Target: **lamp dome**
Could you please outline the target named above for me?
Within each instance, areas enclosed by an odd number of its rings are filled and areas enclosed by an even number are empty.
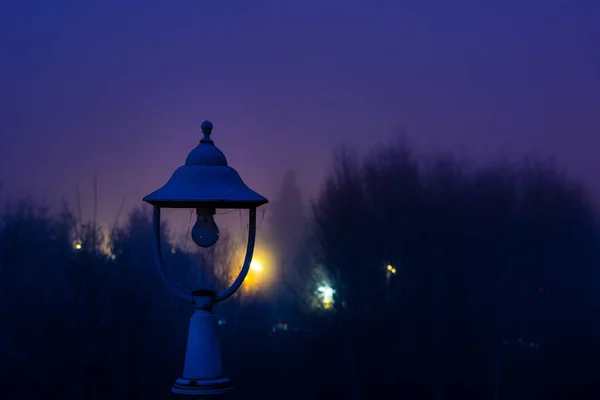
[[[189,154],[184,165],[178,168],[164,186],[146,196],[143,200],[151,205],[166,208],[233,208],[237,209],[254,208],[266,204],[268,200],[248,187],[243,181],[235,169],[228,166],[226,158],[222,151],[217,148],[210,137],[213,126],[210,121],[204,121],[201,126],[204,137],[200,142]]]

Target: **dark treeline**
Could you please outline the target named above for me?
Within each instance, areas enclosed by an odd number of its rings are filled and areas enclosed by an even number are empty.
[[[464,163],[445,155],[421,163],[401,140],[388,147],[377,149],[361,161],[349,150],[340,150],[323,190],[313,207],[316,238],[320,260],[337,280],[350,332],[356,331],[354,347],[360,398],[374,392],[382,395],[391,386],[400,394],[411,384],[423,384],[431,394],[422,398],[465,398],[470,391],[472,398],[516,399],[547,398],[581,398],[586,383],[597,381],[600,353],[597,272],[600,262],[600,236],[594,210],[582,187],[559,172],[552,162],[503,163],[468,171]],[[392,265],[397,273],[386,273],[386,265]]]
[[[501,163],[475,169],[448,155],[418,160],[401,140],[359,157],[347,149],[338,152],[322,189],[305,218],[300,192],[293,174],[288,174],[269,212],[270,240],[276,250],[278,290],[248,300],[239,295],[217,307],[216,316],[222,320],[223,355],[227,373],[238,383],[232,399],[360,399],[383,398],[424,399],[585,399],[586,390],[600,373],[600,340],[597,284],[600,255],[599,228],[590,199],[578,183],[565,177],[552,162]],[[27,399],[43,396],[66,399],[171,399],[170,386],[182,369],[188,321],[193,309],[172,297],[155,273],[151,249],[151,222],[148,209],[133,210],[124,226],[114,228],[107,238],[93,222],[84,224],[67,210],[54,216],[44,207],[28,200],[11,204],[0,217],[0,398]],[[183,252],[169,243],[167,226],[163,244],[170,279],[196,287],[221,285],[228,280],[228,239],[209,252]],[[319,310],[318,286],[326,283],[336,290],[334,307]],[[289,323],[290,331],[273,333],[272,326],[278,321]]]

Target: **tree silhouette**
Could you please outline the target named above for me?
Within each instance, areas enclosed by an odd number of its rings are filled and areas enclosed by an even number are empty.
[[[227,321],[243,311],[246,323],[221,326],[225,364],[239,385],[237,398],[279,398],[284,390],[292,398],[326,398],[328,393],[344,397],[376,398],[393,392],[402,397],[473,398],[547,398],[552,391],[572,397],[577,385],[593,382],[600,371],[597,354],[600,350],[597,286],[600,257],[600,231],[595,209],[584,188],[550,161],[497,162],[475,168],[448,154],[423,159],[416,156],[406,141],[398,140],[376,148],[362,158],[348,148],[339,149],[319,195],[310,206],[306,234],[301,236],[301,199],[292,175],[287,176],[272,209],[272,239],[280,239],[281,256],[297,253],[288,268],[295,301],[307,306],[301,320],[306,332],[271,333],[267,299],[220,305],[215,312]],[[181,371],[191,307],[176,300],[157,276],[151,250],[152,238],[151,216],[145,208],[132,211],[125,223],[104,234],[94,221],[84,222],[66,207],[54,216],[43,204],[27,200],[11,203],[0,215],[0,397],[8,399],[27,399],[47,395],[70,399],[106,399],[169,398],[169,387]],[[218,246],[208,251],[186,252],[171,246],[167,224],[162,227],[167,276],[191,289],[226,286],[235,270],[234,253],[241,246],[225,234]],[[336,289],[334,309],[316,311],[315,290],[323,283]]]
[[[379,375],[400,374],[406,379],[431,379],[436,399],[442,398],[444,387],[458,380],[480,382],[497,395],[503,387],[500,383],[504,342],[519,340],[543,344],[547,359],[558,356],[558,346],[565,347],[564,338],[569,337],[573,346],[578,342],[595,349],[600,343],[583,332],[598,331],[590,310],[598,301],[592,296],[599,249],[598,224],[585,190],[576,182],[565,177],[554,164],[528,160],[521,163],[499,163],[475,169],[447,154],[438,155],[425,162],[416,160],[405,141],[399,140],[375,150],[361,161],[351,150],[343,149],[337,154],[322,191],[313,205],[315,236],[318,246],[318,259],[331,274],[339,277],[340,298],[345,305],[356,312],[362,326],[371,326],[359,334],[359,370],[362,377],[378,368],[372,354],[390,354],[387,370]],[[552,370],[552,377],[573,376],[574,371]],[[370,337],[380,322],[384,328],[378,341]],[[393,276],[384,270],[387,263],[395,265]],[[539,376],[544,376],[546,366],[538,363]],[[507,373],[504,379],[515,380],[517,374]],[[490,374],[481,365],[490,365]],[[513,363],[508,371],[519,368]],[[573,314],[571,306],[581,310]]]
[[[287,259],[292,263],[298,248],[298,244],[303,237],[306,223],[305,205],[303,195],[298,183],[296,173],[292,170],[288,170],[284,176],[278,193],[275,199],[271,204],[269,209],[268,224],[268,233],[270,241],[275,244],[277,256],[280,260]]]
[[[298,321],[301,310],[305,311],[310,298],[304,291],[311,274],[309,261],[310,256],[304,252],[307,248],[306,244],[307,226],[306,204],[304,202],[304,197],[298,183],[296,173],[292,170],[288,170],[283,177],[279,191],[269,209],[268,217],[267,240],[274,254],[275,266],[275,284],[271,294],[272,308],[271,313],[274,320],[284,319],[289,322],[293,320]]]

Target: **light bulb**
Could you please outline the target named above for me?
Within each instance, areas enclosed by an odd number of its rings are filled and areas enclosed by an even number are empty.
[[[215,209],[196,209],[197,215],[197,219],[192,229],[192,233],[191,235],[194,243],[200,247],[207,248],[212,246],[219,240],[219,230],[214,219]]]

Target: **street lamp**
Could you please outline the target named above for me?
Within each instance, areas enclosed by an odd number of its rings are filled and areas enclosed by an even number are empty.
[[[319,292],[319,296],[322,300],[323,306],[326,309],[330,309],[333,305],[334,301],[333,297],[335,293],[335,290],[329,286],[325,285],[323,286],[318,287],[317,291]]]
[[[389,288],[390,282],[392,275],[396,275],[397,274],[397,270],[396,269],[393,265],[389,264],[386,267],[386,299],[390,300],[389,299]]]
[[[388,264],[387,267],[387,271],[389,271],[389,272],[388,276],[389,274],[393,274],[395,275],[397,271],[391,264]]]
[[[232,389],[232,382],[223,373],[219,342],[217,334],[217,321],[212,314],[212,306],[230,297],[239,289],[249,270],[254,250],[256,230],[256,208],[267,203],[267,199],[247,187],[234,169],[228,166],[225,156],[215,145],[210,137],[213,127],[211,121],[203,121],[200,127],[204,136],[198,145],[189,154],[184,165],[178,168],[166,184],[142,199],[153,206],[153,220],[155,261],[161,278],[167,286],[180,300],[195,305],[195,311],[190,320],[183,375],[175,381],[171,391],[178,394],[193,395],[208,395],[226,393]],[[220,293],[206,289],[196,290],[191,293],[167,280],[164,271],[164,263],[161,248],[160,223],[160,208],[186,208],[195,209],[197,218],[192,231],[192,239],[200,247],[209,247],[215,244],[219,237],[219,231],[214,219],[217,208],[249,209],[249,232],[245,258],[240,273],[229,288]]]

